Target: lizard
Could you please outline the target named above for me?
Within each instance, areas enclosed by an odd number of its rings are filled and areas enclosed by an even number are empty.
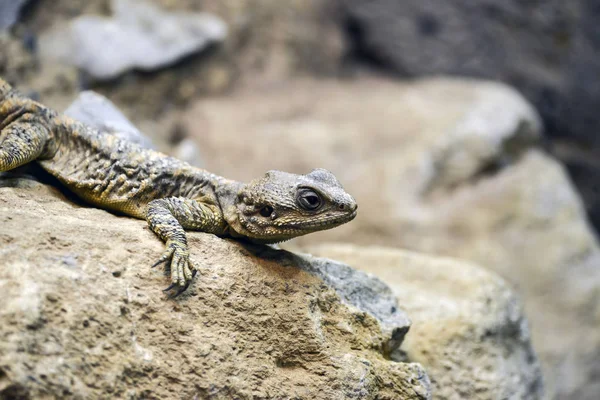
[[[333,228],[350,221],[357,215],[357,203],[330,171],[318,168],[305,175],[300,175],[274,170],[269,171],[262,177],[246,183],[227,179],[162,153],[119,138],[70,118],[23,95],[0,77],[0,172],[8,171],[31,162],[36,162],[70,191],[85,202],[102,209],[147,221],[148,226],[165,244],[165,249],[153,266],[165,264],[170,277],[170,285],[165,291],[175,290],[175,297],[187,289],[198,270],[190,255],[186,233],[188,229],[263,244],[272,244],[317,231]]]

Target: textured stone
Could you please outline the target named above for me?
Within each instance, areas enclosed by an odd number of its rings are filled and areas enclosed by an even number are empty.
[[[432,389],[436,399],[539,399],[543,397],[542,379],[539,364],[531,346],[528,326],[519,301],[506,283],[496,275],[467,262],[378,247],[360,247],[349,245],[321,245],[308,247],[308,252],[321,256],[334,257],[356,268],[375,274],[390,285],[401,307],[408,312],[414,323],[401,351],[394,353],[393,359],[408,359],[422,363],[428,372],[432,382]]]
[[[391,353],[398,350],[404,339],[410,327],[410,320],[404,311],[398,309],[397,302],[390,288],[378,278],[352,268],[347,265],[327,259],[312,259],[308,262],[296,261],[301,268],[319,277],[328,285],[335,289],[342,300],[374,316],[381,324],[387,340],[384,351]]]
[[[112,9],[114,14],[112,18],[89,15],[81,16],[75,19],[66,27],[51,31],[42,36],[40,49],[45,58],[56,59],[83,69],[96,79],[111,79],[131,69],[153,70],[167,66],[186,56],[200,51],[212,43],[221,41],[226,37],[227,28],[223,21],[210,14],[175,12],[169,13],[141,0],[112,0]]]
[[[190,110],[186,128],[202,149],[211,149],[202,154],[207,169],[231,177],[245,180],[268,168],[306,173],[316,166],[333,171],[359,204],[358,216],[352,224],[299,239],[296,244],[329,240],[400,247],[473,261],[496,271],[518,289],[531,323],[533,345],[540,358],[550,398],[594,399],[599,391],[600,327],[600,248],[587,220],[581,201],[561,166],[533,145],[540,132],[539,119],[533,109],[515,92],[499,84],[456,79],[419,80],[409,83],[366,79],[358,82],[304,81],[278,87],[251,87],[229,98],[202,101]]]
[[[0,312],[0,365],[1,376],[0,397],[13,398],[67,397],[80,398],[210,398],[218,399],[285,398],[312,399],[430,399],[428,378],[420,364],[389,361],[385,352],[391,338],[372,315],[350,304],[352,298],[343,294],[345,303],[331,286],[311,273],[320,265],[335,265],[333,261],[317,260],[262,246],[251,246],[201,233],[189,234],[190,248],[201,270],[187,293],[174,300],[166,299],[160,290],[168,283],[162,273],[149,267],[164,246],[146,227],[147,223],[74,204],[53,188],[24,178],[6,178],[0,178],[0,288],[4,295]],[[349,267],[337,266],[344,272]]]

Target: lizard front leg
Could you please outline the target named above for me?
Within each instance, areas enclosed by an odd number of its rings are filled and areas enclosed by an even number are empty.
[[[148,205],[146,218],[150,228],[154,232],[166,243],[166,249],[154,266],[158,265],[164,262],[168,262],[170,266],[171,278],[171,284],[165,291],[170,290],[175,287],[180,286],[175,296],[187,289],[197,270],[191,261],[185,232],[183,228],[218,234],[224,232],[226,224],[219,207],[215,205],[203,203],[195,200],[177,197],[152,200]]]
[[[0,107],[0,172],[10,170],[37,159],[46,154],[47,155],[51,153],[49,147],[50,133],[45,123],[39,119],[36,115],[28,112],[28,108],[24,106],[10,114],[4,113]]]

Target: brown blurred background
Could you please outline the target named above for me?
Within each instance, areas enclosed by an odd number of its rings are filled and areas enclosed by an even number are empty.
[[[600,392],[600,253],[593,226],[600,227],[600,24],[600,2],[592,0],[493,1],[365,0],[146,0],[142,9],[125,0],[4,0],[0,2],[0,75],[25,93],[62,112],[83,90],[91,89],[108,97],[158,148],[232,179],[249,180],[272,168],[303,173],[317,166],[331,169],[360,203],[359,218],[348,226],[298,241],[297,246],[333,241],[393,246],[473,261],[502,275],[522,296],[531,325],[534,347],[541,358],[548,398],[597,399]],[[123,34],[118,44],[105,35],[100,16],[125,30],[137,25],[150,50]],[[185,24],[190,11],[208,13],[221,20]],[[160,30],[169,14],[182,29]],[[189,42],[189,46],[170,58],[165,49]],[[110,68],[129,55],[133,61],[116,72]]]

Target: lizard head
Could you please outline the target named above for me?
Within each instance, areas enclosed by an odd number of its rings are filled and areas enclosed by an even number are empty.
[[[246,185],[239,191],[234,203],[235,212],[226,216],[229,224],[237,233],[246,237],[252,241],[262,243],[276,243],[313,232],[332,228],[350,221],[356,217],[357,204],[354,199],[345,191],[332,173],[323,169],[316,169],[304,176],[277,171],[269,171],[261,178],[253,181]]]

